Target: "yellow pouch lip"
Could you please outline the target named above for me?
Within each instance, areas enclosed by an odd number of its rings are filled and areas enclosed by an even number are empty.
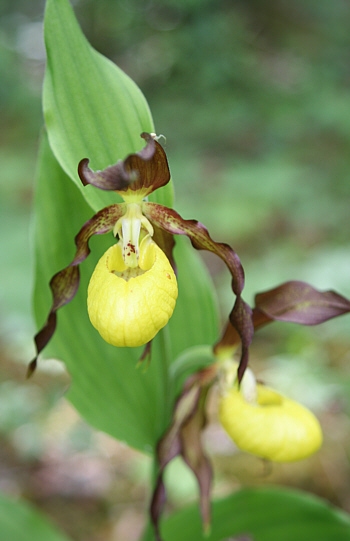
[[[305,458],[318,450],[322,443],[322,432],[318,421],[311,411],[300,404],[261,384],[257,384],[257,403],[250,403],[245,400],[236,384],[229,392],[220,398],[219,415],[221,423],[238,448],[267,459],[278,462],[290,462]]]
[[[91,322],[106,342],[118,347],[135,347],[143,345],[152,340],[159,330],[166,325],[174,310],[178,292],[176,278],[172,268],[163,251],[147,236],[141,241],[139,263],[141,272],[135,276],[130,276],[126,279],[114,273],[113,269],[119,269],[117,273],[129,270],[124,264],[120,245],[116,244],[110,247],[100,259],[90,280],[88,291],[88,311]]]

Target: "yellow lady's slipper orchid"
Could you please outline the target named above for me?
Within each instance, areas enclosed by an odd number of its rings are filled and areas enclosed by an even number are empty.
[[[138,267],[127,267],[123,258],[121,241],[108,249],[99,261],[91,278],[88,290],[88,311],[91,322],[105,340],[112,345],[120,347],[134,347],[142,345],[152,340],[159,330],[165,326],[173,313],[178,292],[176,278],[172,268],[165,254],[147,235],[140,243]]]
[[[322,432],[318,421],[314,415],[306,408],[294,401],[261,384],[257,383],[255,397],[246,397],[243,385],[239,389],[237,381],[230,390],[222,395],[219,406],[219,418],[221,423],[238,448],[267,459],[278,462],[290,462],[305,458],[317,451],[322,443]]]
[[[185,220],[173,209],[147,199],[156,190],[165,186],[170,180],[170,172],[165,152],[154,134],[142,133],[141,137],[147,142],[146,146],[138,152],[132,154],[105,169],[94,171],[89,168],[89,158],[82,159],[78,166],[78,174],[84,186],[91,185],[99,189],[118,193],[123,199],[124,203],[115,203],[100,210],[84,224],[75,238],[76,252],[72,262],[52,277],[50,284],[53,298],[51,308],[44,324],[35,336],[36,355],[28,367],[28,377],[35,371],[38,356],[53,336],[57,322],[57,311],[71,301],[77,293],[80,280],[79,266],[90,254],[89,239],[94,236],[112,232],[119,242],[108,250],[97,265],[90,282],[88,294],[88,311],[92,323],[107,342],[116,346],[134,347],[147,344],[145,352],[149,351],[149,343],[159,330],[165,326],[173,312],[177,295],[177,284],[174,272],[175,264],[173,259],[174,235],[187,235],[195,249],[211,251],[224,261],[232,276],[232,289],[235,296],[235,304],[230,316],[231,323],[236,327],[242,342],[242,357],[246,357],[252,333],[251,309],[243,300],[241,295],[244,283],[244,272],[239,258],[229,245],[213,241],[204,225],[194,220]]]
[[[175,373],[183,373],[185,367],[193,368],[193,361],[198,359],[203,367],[195,373],[190,373],[174,406],[171,424],[157,445],[158,473],[151,504],[151,515],[155,530],[159,535],[159,522],[164,504],[164,468],[176,457],[181,456],[197,478],[200,497],[200,507],[204,529],[210,524],[210,495],[212,479],[212,469],[203,447],[201,434],[206,425],[206,399],[209,388],[219,380],[220,395],[219,404],[219,417],[223,426],[240,449],[274,461],[295,461],[306,457],[317,451],[322,442],[322,433],[319,423],[310,411],[293,401],[258,383],[251,369],[247,367],[248,357],[248,348],[252,335],[248,325],[242,333],[231,312],[229,320],[219,342],[214,346],[213,351],[202,346],[189,349],[180,356],[173,366]],[[320,292],[304,282],[291,281],[271,290],[256,295],[254,308],[251,314],[254,331],[274,320],[288,321],[306,325],[314,325],[350,311],[350,301],[332,291]],[[234,361],[233,356],[241,343],[241,362]],[[236,313],[239,318],[240,307]]]

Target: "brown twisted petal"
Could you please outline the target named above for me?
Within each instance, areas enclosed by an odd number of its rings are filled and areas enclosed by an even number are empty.
[[[75,238],[76,252],[74,259],[67,267],[54,275],[50,282],[50,286],[53,297],[52,305],[45,324],[35,336],[36,355],[29,365],[27,372],[27,377],[30,377],[36,369],[37,357],[51,339],[56,329],[56,313],[58,309],[67,304],[73,299],[78,289],[80,279],[79,264],[83,262],[90,253],[88,242],[91,236],[107,233],[112,230],[117,220],[125,213],[126,204],[116,204],[107,207],[101,210],[85,223]]]
[[[129,155],[123,160],[118,161],[115,165],[110,166],[103,170],[94,172],[88,167],[89,159],[84,159],[79,163],[78,170],[79,177],[84,185],[91,184],[103,190],[115,190],[123,196],[129,191],[135,194],[139,195],[140,199],[144,198],[155,190],[167,184],[170,179],[170,175],[169,168],[165,152],[159,143],[155,141],[151,135],[147,133],[142,133],[141,137],[146,140],[147,144],[141,151]]]
[[[239,344],[241,340],[239,335],[236,329],[232,324],[229,319],[224,330],[222,336],[218,342],[214,347],[214,354],[217,355],[224,350],[230,355],[230,349],[232,355]],[[260,311],[254,308],[252,312],[252,318],[254,329],[254,331],[270,321]]]
[[[316,325],[333,318],[350,312],[350,301],[344,297],[333,291],[327,291],[321,292],[304,282],[298,281],[289,281],[271,290],[256,295],[255,300],[256,309],[266,319],[266,323],[273,320],[292,322],[304,325]]]
[[[143,202],[142,207],[143,212],[148,219],[155,225],[172,234],[185,235],[189,237],[194,248],[201,250],[207,250],[217,255],[224,261],[230,272],[232,277],[232,289],[236,296],[235,303],[230,315],[230,321],[240,336],[242,347],[240,366],[238,372],[239,381],[243,376],[244,372],[248,363],[248,356],[249,346],[252,340],[254,330],[252,320],[252,313],[248,304],[244,302],[241,296],[244,285],[244,271],[238,256],[229,245],[213,241],[204,225],[197,221],[193,220],[184,220],[176,211],[155,203]]]
[[[304,282],[298,281],[289,281],[273,289],[260,293],[255,296],[255,306],[252,313],[253,319],[254,331],[274,321],[282,321],[306,325],[316,325],[338,316],[343,315],[350,312],[350,301],[344,297],[333,291],[327,291],[321,292]],[[240,337],[237,331],[232,325],[229,320],[227,325],[219,342],[215,345],[214,351],[217,355],[221,350],[234,348],[240,343]]]
[[[152,521],[155,531],[156,540],[161,541],[159,526],[159,521],[166,498],[166,493],[163,478],[165,467],[177,456],[181,455],[184,460],[197,478],[200,495],[200,507],[204,531],[208,531],[210,527],[211,512],[210,505],[210,494],[212,479],[212,468],[203,448],[201,436],[206,424],[206,416],[205,407],[206,397],[209,389],[216,378],[218,365],[214,364],[190,376],[185,383],[183,391],[177,400],[173,412],[172,421],[167,431],[157,445],[158,474],[152,498],[150,512]]]
[[[196,410],[198,406],[201,390],[200,386],[196,381],[194,384],[184,389],[181,395],[176,402],[173,413],[172,422],[165,434],[158,443],[157,448],[158,473],[152,497],[150,508],[150,515],[154,528],[157,541],[161,541],[159,526],[159,521],[166,499],[166,492],[163,477],[165,468],[169,462],[182,453],[182,445],[181,432],[183,427],[189,420]]]

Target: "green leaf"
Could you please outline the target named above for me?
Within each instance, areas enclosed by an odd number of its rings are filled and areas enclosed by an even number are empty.
[[[134,368],[143,349],[115,348],[106,343],[92,326],[88,318],[86,304],[86,293],[89,279],[100,256],[114,242],[111,234],[91,240],[92,253],[81,267],[81,281],[79,290],[73,301],[58,312],[58,328],[51,345],[45,352],[63,360],[72,378],[72,385],[67,396],[78,410],[92,425],[142,450],[151,450],[157,438],[163,430],[163,400],[164,373],[159,365],[161,361],[160,355],[155,355],[148,372]],[[74,258],[74,236],[87,218],[91,217],[91,211],[76,187],[63,172],[52,155],[49,145],[44,137],[36,197],[37,208],[36,221],[36,261],[35,304],[37,321],[41,326],[45,320],[51,303],[48,283],[51,276]],[[160,345],[155,344],[155,352]]]
[[[82,158],[89,157],[92,169],[102,169],[142,147],[141,132],[154,130],[147,102],[138,88],[122,71],[92,48],[83,36],[68,0],[47,0],[45,20],[45,36],[48,58],[44,87],[44,108],[49,142],[44,134],[39,158],[35,236],[36,266],[34,296],[36,321],[40,327],[45,321],[51,305],[51,296],[48,284],[52,276],[72,261],[74,254],[74,237],[94,210],[118,201],[116,194],[99,190],[91,186],[83,187],[77,175],[77,165]],[[177,242],[175,256],[178,267],[179,297],[171,323],[153,340],[151,365],[146,372],[135,368],[143,348],[116,348],[105,343],[88,319],[86,304],[86,292],[89,280],[97,261],[113,242],[112,234],[90,240],[92,253],[81,267],[81,280],[79,292],[70,304],[59,310],[56,334],[44,353],[64,360],[73,382],[67,396],[85,419],[97,428],[104,431],[136,448],[151,452],[168,425],[174,400],[174,389],[168,369],[177,355],[187,348],[202,344],[214,343],[217,339],[217,310],[211,280],[200,259],[182,239]],[[172,205],[172,187],[170,183],[149,196],[152,200],[168,206]]]
[[[0,524],[1,540],[6,541],[69,541],[68,537],[56,530],[56,528],[48,522],[48,520],[37,511],[26,503],[22,501],[18,501],[10,498],[4,495],[0,495]]]
[[[223,500],[214,502],[213,509],[212,532],[207,536],[202,535],[201,524],[198,509],[194,507],[189,508],[174,515],[164,522],[162,530],[164,541],[177,541],[181,532],[181,541],[221,541],[245,535],[253,541],[350,541],[350,520],[349,516],[320,499],[302,492],[278,488],[263,488],[242,490]],[[149,541],[153,538],[148,536]]]
[[[58,311],[58,321],[56,334],[44,353],[63,360],[72,378],[72,384],[68,394],[69,399],[80,413],[89,423],[136,448],[150,452],[167,427],[174,398],[168,368],[177,353],[188,347],[204,343],[213,343],[217,338],[216,306],[209,276],[198,256],[187,244],[179,242],[174,253],[178,266],[179,296],[171,324],[158,334],[153,342],[151,363],[146,371],[135,368],[143,348],[116,348],[106,343],[92,326],[88,318],[86,304],[86,293],[89,279],[99,258],[114,241],[111,233],[94,238],[90,242],[92,253],[81,266],[81,283],[78,293],[71,303]],[[36,259],[34,298],[36,319],[39,326],[45,321],[51,304],[51,296],[48,284],[51,276],[71,262],[74,255],[74,237],[84,222],[91,217],[91,210],[78,189],[64,173],[54,157],[44,133],[39,159],[36,199],[35,245]]]
[[[77,165],[82,158],[90,158],[90,165],[93,170],[103,169],[126,157],[130,153],[140,150],[144,144],[139,135],[143,132],[154,132],[153,122],[147,102],[137,85],[118,67],[91,47],[80,29],[68,0],[47,0],[44,27],[47,56],[47,66],[44,83],[43,102],[44,113],[50,144],[56,158],[64,171],[77,185],[92,208],[97,210],[116,201],[116,194],[101,191],[89,186],[83,188],[77,173]],[[152,199],[169,207],[172,203],[172,186],[169,185],[158,191]]]

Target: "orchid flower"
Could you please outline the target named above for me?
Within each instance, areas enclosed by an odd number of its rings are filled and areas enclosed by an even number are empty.
[[[210,388],[219,385],[218,420],[239,449],[268,460],[278,462],[288,462],[303,459],[316,452],[322,444],[322,432],[319,422],[312,412],[303,406],[257,381],[251,369],[246,367],[241,373],[242,361],[238,363],[234,357],[239,347],[243,347],[239,333],[229,320],[220,339],[210,352],[200,351],[205,367],[190,375],[185,382],[175,404],[171,424],[157,445],[158,475],[150,507],[150,513],[157,541],[161,541],[160,527],[159,523],[166,498],[166,492],[163,478],[166,466],[177,456],[181,456],[197,478],[200,495],[200,507],[204,532],[210,530],[210,495],[212,480],[211,464],[204,450],[201,436],[207,422],[206,401]],[[318,291],[309,284],[299,281],[290,281],[270,290],[256,295],[252,316],[254,331],[274,321],[283,321],[306,325],[316,325],[333,318],[350,312],[350,301],[334,291]]]
[[[221,376],[223,380],[221,385],[218,416],[221,424],[239,449],[275,462],[290,462],[300,460],[313,454],[319,449],[322,443],[322,432],[319,422],[312,412],[302,405],[270,388],[257,382],[251,369],[247,368],[239,386],[236,376],[238,365],[235,361],[227,360],[221,370]]]
[[[178,294],[175,265],[172,254],[174,243],[173,235],[187,235],[194,248],[207,250],[216,254],[225,262],[232,276],[232,287],[236,300],[230,316],[230,321],[240,337],[242,345],[241,376],[248,361],[248,349],[253,333],[251,310],[241,297],[244,281],[244,272],[238,256],[228,245],[214,242],[204,225],[194,220],[185,220],[174,210],[159,204],[147,201],[147,197],[155,190],[166,185],[170,179],[170,172],[165,152],[154,134],[142,133],[141,137],[146,140],[146,146],[140,151],[130,155],[101,171],[93,171],[88,167],[89,159],[82,159],[78,166],[79,176],[84,186],[90,184],[102,190],[116,191],[125,202],[113,204],[102,209],[85,223],[75,238],[76,254],[72,262],[65,268],[53,276],[50,283],[53,296],[53,303],[46,322],[35,338],[37,354],[28,369],[29,377],[35,369],[38,356],[54,334],[58,310],[73,299],[79,287],[79,266],[91,252],[88,243],[92,235],[99,235],[112,231],[117,242],[110,247],[97,264],[88,288],[87,307],[91,322],[106,342],[118,347],[134,347],[145,345],[147,351],[154,336],[165,326],[172,315]]]

